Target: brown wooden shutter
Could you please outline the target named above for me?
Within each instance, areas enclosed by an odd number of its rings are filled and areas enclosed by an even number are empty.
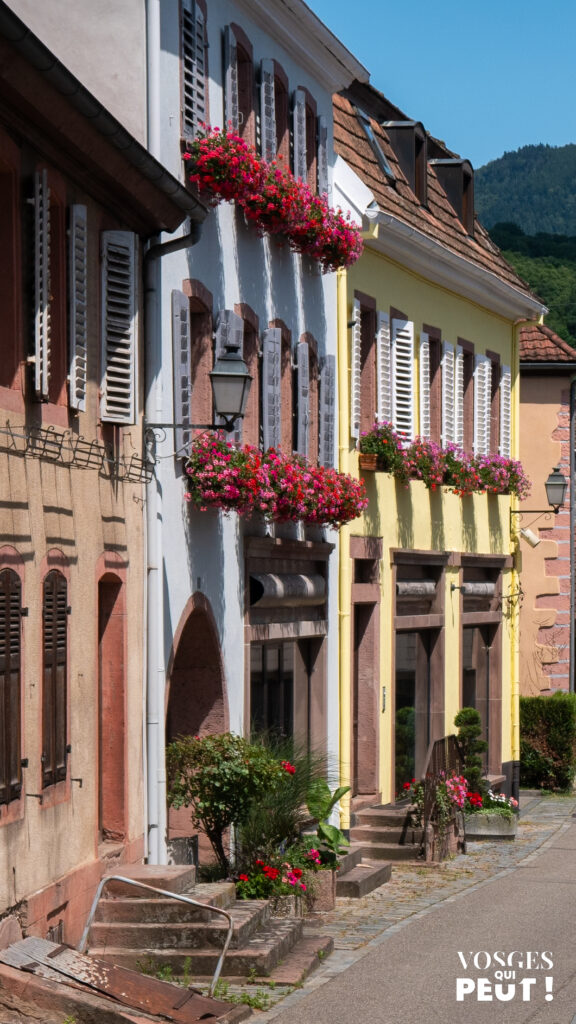
[[[45,578],[43,596],[43,645],[44,667],[43,710],[43,750],[42,754],[43,786],[48,786],[66,777],[67,734],[67,580],[58,570],[52,570]]]
[[[21,680],[20,672],[21,664],[21,581],[13,570],[7,569],[0,572],[0,710],[2,714],[2,721],[0,727],[0,804],[5,804],[19,797],[21,790]]]

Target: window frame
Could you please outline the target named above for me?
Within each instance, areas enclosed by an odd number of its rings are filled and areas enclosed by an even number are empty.
[[[68,680],[69,646],[68,616],[69,612],[68,597],[68,580],[61,568],[49,568],[42,581],[42,790],[47,789],[66,780],[69,748],[68,733]],[[47,629],[50,616],[49,598],[53,601],[53,620]]]

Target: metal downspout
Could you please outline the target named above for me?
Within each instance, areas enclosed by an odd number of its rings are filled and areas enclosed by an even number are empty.
[[[570,433],[569,437],[570,449],[570,487],[569,491],[570,501],[570,632],[570,653],[568,665],[568,688],[570,693],[574,693],[574,672],[576,668],[576,640],[574,626],[574,617],[576,613],[576,581],[574,577],[576,566],[576,559],[574,551],[574,532],[576,525],[576,456],[574,450],[574,446],[576,442],[576,378],[573,377],[570,383]]]
[[[340,538],[339,551],[339,600],[338,621],[340,656],[339,661],[340,749],[339,753],[340,773],[340,785],[352,785],[351,758],[351,681],[350,677],[351,655],[351,614],[350,610],[351,588],[351,560],[349,556],[349,529],[345,527],[345,536]],[[337,277],[338,369],[338,400],[339,418],[338,441],[338,472],[350,472],[348,443],[349,427],[348,423],[349,391],[347,312],[347,271],[338,271]],[[341,800],[341,827],[348,829],[350,825],[350,792]]]

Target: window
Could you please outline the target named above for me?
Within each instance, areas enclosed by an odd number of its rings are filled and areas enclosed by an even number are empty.
[[[250,653],[251,709],[251,731],[253,735],[264,732],[272,733],[279,737],[289,737],[293,736],[294,702],[294,641],[277,644],[251,644]]]
[[[198,0],[182,0],[181,15],[181,93],[182,133],[185,138],[193,139],[200,124],[207,120],[206,56],[206,11]]]
[[[466,452],[472,452],[474,445],[474,367],[475,363],[474,346],[469,342],[459,339],[457,350],[457,386],[461,391],[461,399],[457,406],[457,418],[456,443],[461,445]]]
[[[0,572],[0,671],[1,693],[0,712],[2,718],[0,728],[0,804],[7,804],[21,795],[21,635],[21,582],[19,577],[12,569],[5,569]]]
[[[376,405],[376,347],[375,343],[376,323],[376,304],[373,298],[356,292],[353,307],[353,316],[351,358],[351,437],[359,438],[362,431],[370,429],[374,422]]]
[[[36,172],[34,180],[34,386],[37,399],[63,405],[66,401],[66,380],[68,373],[66,342],[66,237],[65,208],[62,184],[56,176],[44,168]]]
[[[364,131],[379,165],[381,169],[390,182],[395,181],[395,175],[383,150],[381,141],[375,134],[373,125],[368,115],[358,107],[355,107],[356,114]]]
[[[123,231],[106,231],[102,237],[102,348],[101,421],[130,424],[135,422],[136,408],[136,313],[137,309],[136,268],[137,241],[134,233]]]
[[[473,170],[469,161],[455,158],[430,159],[429,164],[434,168],[439,182],[456,214],[468,234],[473,236],[474,230],[474,183]]]
[[[437,443],[441,443],[443,402],[442,387],[443,381],[441,351],[441,335],[438,329],[426,326],[420,337],[419,365],[420,387],[420,435]]]
[[[250,144],[255,145],[254,78],[252,45],[241,28],[236,25],[228,25],[224,31],[224,113],[226,126],[236,132]]]
[[[67,580],[59,570],[51,570],[45,578],[43,588],[43,686],[42,767],[43,787],[48,787],[66,778],[67,746]]]

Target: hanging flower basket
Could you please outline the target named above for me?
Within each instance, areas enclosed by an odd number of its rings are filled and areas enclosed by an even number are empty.
[[[234,132],[206,126],[184,155],[191,168],[190,179],[213,207],[223,201],[234,200],[243,211],[247,221],[261,234],[278,235],[286,239],[293,251],[308,255],[318,261],[325,272],[352,265],[363,251],[360,231],[342,211],[330,207],[325,196],[319,196],[278,161],[267,162],[259,158],[255,150]]]

